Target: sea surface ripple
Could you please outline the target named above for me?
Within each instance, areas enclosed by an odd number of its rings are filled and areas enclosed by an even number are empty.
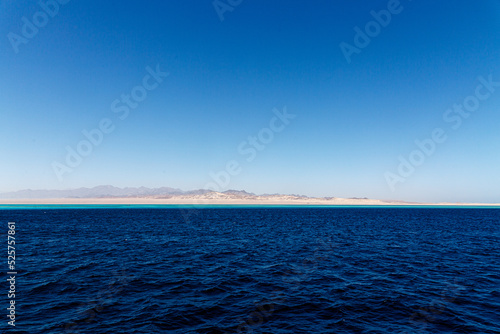
[[[0,210],[5,241],[8,221],[16,221],[17,264],[16,333],[368,333],[500,333],[500,209],[430,208],[262,208],[227,208],[177,209],[173,208]],[[5,314],[2,327],[7,328]]]

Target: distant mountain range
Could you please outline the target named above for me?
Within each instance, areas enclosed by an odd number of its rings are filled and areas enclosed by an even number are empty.
[[[121,188],[108,185],[102,185],[91,188],[81,188],[66,190],[33,190],[29,189],[12,192],[0,193],[0,199],[41,199],[64,198],[102,198],[117,197],[121,198],[126,197],[166,197],[184,195],[203,195],[212,192],[211,190],[202,189],[189,191],[184,191],[180,189],[167,187],[154,188],[140,187],[131,187]],[[229,190],[222,193],[229,195],[245,197],[248,196],[254,196],[256,195],[245,191]]]
[[[249,204],[265,205],[267,204],[284,205],[290,204],[295,205],[427,205],[433,203],[420,203],[395,200],[382,200],[356,197],[350,198],[324,197],[312,197],[290,194],[266,194],[258,195],[241,190],[229,190],[220,192],[204,189],[185,191],[176,188],[164,187],[155,188],[139,187],[129,187],[121,188],[108,185],[103,185],[90,188],[81,188],[66,190],[33,190],[29,189],[12,192],[0,193],[0,203],[7,204],[127,204]],[[434,203],[438,205],[487,205],[480,203]],[[500,203],[488,205],[500,206]]]

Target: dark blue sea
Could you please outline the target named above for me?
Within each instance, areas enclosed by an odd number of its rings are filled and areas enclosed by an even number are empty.
[[[43,207],[37,209],[17,208],[0,210],[4,248],[7,249],[7,221],[16,222],[16,326],[7,325],[8,283],[2,288],[2,333],[274,333],[500,333],[500,208],[401,208],[311,207],[289,208],[270,207],[230,208],[71,208]],[[2,276],[7,276],[7,254],[5,254]]]

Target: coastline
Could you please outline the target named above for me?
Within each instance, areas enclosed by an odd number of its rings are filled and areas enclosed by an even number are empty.
[[[234,205],[241,206],[378,206],[382,207],[387,206],[422,207],[420,206],[453,207],[500,207],[500,203],[421,203],[397,201],[389,201],[369,199],[323,198],[304,198],[300,199],[292,198],[261,198],[257,199],[211,198],[197,198],[180,196],[178,197],[165,198],[143,197],[115,197],[93,198],[62,198],[40,199],[0,199],[0,205],[108,205],[158,205],[215,206],[230,206]]]

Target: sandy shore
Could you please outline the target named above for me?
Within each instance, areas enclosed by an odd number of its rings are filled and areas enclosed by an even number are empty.
[[[316,198],[291,199],[289,198],[275,197],[251,199],[211,198],[195,198],[178,196],[180,197],[164,198],[134,197],[118,198],[65,198],[43,199],[0,199],[0,205],[51,205],[122,205],[334,205],[379,206],[427,206],[431,205],[440,206],[500,206],[500,203],[493,204],[483,203],[416,203],[397,201],[388,201],[369,199],[356,199],[334,198],[330,199]]]

